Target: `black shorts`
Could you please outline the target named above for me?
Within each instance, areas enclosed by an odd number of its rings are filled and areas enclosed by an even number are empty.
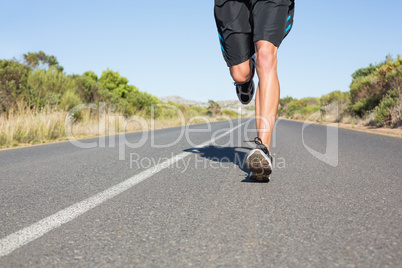
[[[261,40],[265,40],[270,42],[278,48],[282,41],[290,31],[293,25],[294,7],[294,0],[215,0],[214,13],[222,51],[225,61],[229,67],[239,64],[249,59],[255,53],[254,42]]]

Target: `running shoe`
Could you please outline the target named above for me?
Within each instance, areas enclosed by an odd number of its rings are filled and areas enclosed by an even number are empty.
[[[254,141],[256,144],[256,149],[251,150],[248,155],[246,159],[246,165],[247,169],[251,171],[250,179],[261,180],[269,180],[269,176],[272,172],[272,157],[266,146],[262,142],[260,138],[256,137]]]
[[[236,91],[238,98],[242,104],[246,104],[250,103],[253,98],[255,90],[255,86],[253,80],[254,75],[255,73],[255,69],[254,56],[253,56],[250,61],[251,73],[250,79],[246,82],[242,84],[237,84],[239,83],[234,82],[235,88],[236,86]]]
[[[270,175],[263,175],[252,172],[250,172],[249,177],[249,179],[262,182],[269,182],[270,178]]]

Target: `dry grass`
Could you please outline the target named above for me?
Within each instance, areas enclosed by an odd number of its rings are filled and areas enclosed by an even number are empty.
[[[59,111],[51,111],[48,109],[44,109],[40,111],[24,109],[11,110],[8,115],[4,114],[0,114],[0,148],[5,148],[19,145],[20,143],[27,144],[39,143],[53,140],[58,140],[65,136],[64,125],[64,119],[67,112]]]
[[[0,114],[0,149],[14,147],[24,145],[28,145],[65,140],[72,137],[76,139],[99,136],[110,135],[127,132],[142,131],[165,128],[190,124],[194,124],[221,121],[227,119],[227,117],[213,118],[205,116],[204,120],[200,119],[191,119],[186,115],[182,118],[177,117],[156,119],[152,121],[149,117],[134,116],[127,118],[116,113],[94,113],[86,110],[82,111],[79,120],[75,120],[68,116],[68,112],[60,110],[53,110],[48,107],[39,111],[23,108],[18,108],[9,112],[8,114]]]

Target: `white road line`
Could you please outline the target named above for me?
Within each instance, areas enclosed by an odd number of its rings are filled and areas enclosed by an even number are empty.
[[[140,173],[89,198],[78,203],[72,205],[50,216],[35,223],[0,240],[0,257],[6,256],[15,250],[40,237],[54,229],[57,228],[66,223],[87,212],[93,208],[114,197],[120,194],[162,170],[167,168],[178,161],[192,154],[191,152],[183,152],[163,162]],[[210,140],[197,146],[199,148],[209,145],[218,139],[227,135],[243,125],[243,123],[222,134],[217,136]]]

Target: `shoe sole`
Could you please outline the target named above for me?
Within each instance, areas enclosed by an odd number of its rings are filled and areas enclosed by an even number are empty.
[[[257,176],[269,176],[272,172],[272,164],[270,159],[259,149],[255,149],[250,152],[250,153],[246,160],[246,166],[248,170],[252,172]]]
[[[252,180],[263,182],[269,182],[270,178],[270,176],[268,175],[260,175],[253,173],[254,174],[250,174],[249,178]]]

